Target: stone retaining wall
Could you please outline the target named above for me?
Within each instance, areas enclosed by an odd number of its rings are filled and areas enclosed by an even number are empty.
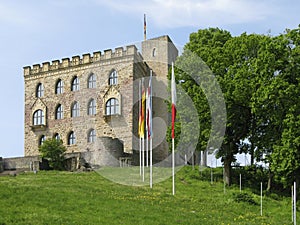
[[[26,157],[3,158],[3,170],[15,170],[19,169],[31,171],[35,170],[39,170],[39,164],[40,160],[41,160],[39,156],[28,156]]]

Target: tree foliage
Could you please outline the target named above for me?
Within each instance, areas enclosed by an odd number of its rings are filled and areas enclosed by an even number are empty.
[[[237,153],[249,153],[251,157],[251,162],[263,160],[269,163],[270,173],[287,185],[294,180],[300,181],[300,105],[298,98],[300,91],[299,83],[300,75],[300,28],[288,30],[283,34],[276,36],[249,34],[244,33],[233,38],[229,32],[216,28],[208,28],[191,34],[189,42],[185,46],[183,54],[178,59],[176,64],[190,69],[187,73],[179,70],[176,75],[178,80],[182,79],[186,81],[182,86],[184,90],[192,99],[197,110],[200,126],[200,132],[197,149],[202,150],[207,149],[211,128],[211,110],[207,100],[208,96],[203,90],[204,86],[187,75],[194,72],[200,81],[206,71],[193,57],[187,57],[189,50],[197,54],[206,64],[218,80],[224,96],[227,114],[226,129],[224,139],[218,153],[224,164],[226,181],[230,186],[231,180],[231,167]]]
[[[39,150],[43,158],[48,160],[49,164],[49,165],[52,169],[59,170],[65,169],[64,168],[64,155],[66,151],[66,148],[61,140],[57,140],[54,138],[52,139],[48,139],[44,141],[42,145],[40,145]]]

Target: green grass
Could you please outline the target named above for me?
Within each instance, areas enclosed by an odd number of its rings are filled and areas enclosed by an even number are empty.
[[[176,174],[176,195],[172,196],[172,182],[171,178],[159,183],[155,183],[152,190],[147,186],[140,187],[128,186],[114,183],[104,178],[95,172],[78,173],[49,171],[35,174],[29,173],[19,175],[15,177],[0,177],[0,225],[7,224],[103,224],[219,224],[281,224],[291,224],[291,207],[290,198],[281,197],[277,200],[264,196],[263,201],[263,216],[260,216],[260,197],[245,189],[240,196],[238,188],[227,188],[224,195],[222,182],[212,183],[199,179],[199,172],[191,170],[191,167],[185,167]],[[124,175],[129,176],[136,171],[131,168],[124,168]]]

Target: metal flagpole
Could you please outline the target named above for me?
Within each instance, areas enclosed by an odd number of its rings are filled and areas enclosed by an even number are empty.
[[[262,181],[261,184],[261,212],[260,213],[262,217],[262,190],[263,192],[262,185]]]
[[[152,166],[152,162],[153,164],[152,159],[152,138],[150,135],[150,188],[152,188],[153,180],[153,173],[152,168],[153,170]]]
[[[291,196],[292,210],[292,222],[294,222],[294,196],[293,192],[294,188],[293,190],[293,186],[292,184],[291,191]]]
[[[141,143],[141,141],[142,143],[141,138],[139,138],[139,143],[140,147],[139,145],[139,151],[140,165],[140,176],[142,176],[142,164],[141,151],[142,146]]]
[[[294,225],[298,224],[296,222],[296,211],[297,207],[296,202],[297,198],[296,200],[297,193],[296,195],[296,182],[294,182],[294,197],[293,195],[294,199]]]
[[[142,101],[141,96],[141,81],[139,81],[139,121],[138,128],[139,144],[139,154],[140,170],[140,176],[142,176],[142,164],[141,151],[142,145],[140,129],[141,125],[141,106],[142,102],[140,101]]]
[[[148,167],[149,163],[148,165],[149,157],[149,145],[148,141],[149,143],[148,138],[148,126],[146,125],[146,153],[145,151],[146,157],[146,167]],[[146,120],[146,124],[147,124],[147,119]],[[147,115],[147,110],[146,113]],[[147,116],[145,117],[147,118]]]
[[[153,160],[152,138],[153,135],[152,130],[153,130],[152,127],[153,123],[152,125],[152,70],[150,70],[150,74],[149,87],[148,86],[149,90],[148,95],[149,99],[148,112],[148,118],[149,116],[147,123],[148,121],[148,131],[147,135],[150,143],[150,150],[149,148],[150,156],[150,188],[152,188],[153,180],[153,170],[152,163],[153,165]]]
[[[144,152],[145,148],[144,143],[144,137],[142,137],[142,179],[144,183],[145,175],[145,161]]]
[[[171,89],[172,107],[172,182],[173,186],[172,191],[173,189],[173,195],[175,195],[175,141],[174,143],[175,135],[175,128],[176,110],[176,102],[177,98],[176,93],[176,87],[174,69],[174,64],[172,61],[172,70],[171,85]]]
[[[172,192],[174,196],[175,194],[175,152],[174,150],[175,146],[174,142],[174,138],[172,138]]]
[[[241,174],[239,175],[240,181],[240,191],[241,193],[242,185],[242,175]]]

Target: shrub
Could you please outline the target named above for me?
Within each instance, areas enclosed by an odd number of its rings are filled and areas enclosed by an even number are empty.
[[[258,203],[254,200],[253,196],[245,192],[241,193],[233,193],[233,197],[234,201],[239,202],[243,202],[248,203],[254,205],[258,205]]]
[[[47,160],[48,160],[49,165],[52,169],[59,170],[63,170],[64,168],[64,157],[66,150],[66,148],[61,140],[57,140],[53,138],[54,139],[49,139],[45,140],[41,146],[39,147],[39,151],[40,151],[43,158]]]

